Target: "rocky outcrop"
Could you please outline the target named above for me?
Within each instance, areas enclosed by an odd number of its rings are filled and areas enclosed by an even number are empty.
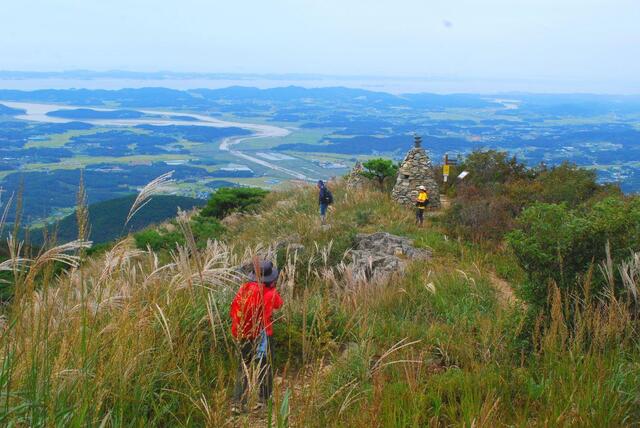
[[[432,167],[431,161],[425,150],[421,146],[421,141],[419,137],[416,137],[416,145],[407,154],[399,169],[397,180],[392,192],[392,198],[398,203],[409,206],[413,206],[418,192],[417,187],[421,185],[425,186],[429,195],[430,207],[439,208],[440,204],[439,186],[434,177]]]
[[[301,242],[301,236],[296,233],[289,236],[280,239],[276,241],[274,247],[276,251],[285,250],[291,253],[304,251],[305,247]]]
[[[239,212],[234,212],[229,214],[222,219],[220,223],[226,227],[231,228],[235,227],[246,221],[248,216],[246,214]]]
[[[402,271],[408,262],[412,260],[425,260],[431,258],[431,252],[427,250],[415,248],[412,242],[409,238],[402,237],[383,232],[379,232],[371,234],[360,234],[356,235],[354,248],[351,252],[352,262],[350,266],[355,274],[370,279],[377,277],[388,275],[394,272]]]
[[[296,233],[275,240],[270,246],[259,246],[253,251],[253,256],[263,259],[271,260],[275,264],[278,258],[278,254],[291,255],[292,257],[295,253],[302,254],[305,250],[305,246],[301,243],[302,239],[300,235]],[[232,268],[237,273],[244,278],[253,272],[254,261],[251,257],[247,257],[238,265]]]

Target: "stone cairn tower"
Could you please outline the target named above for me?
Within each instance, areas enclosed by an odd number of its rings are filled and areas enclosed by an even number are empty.
[[[353,168],[345,177],[345,181],[347,189],[355,189],[360,188],[369,184],[370,180],[366,177],[361,174],[364,169],[360,161],[356,161],[356,162]]]
[[[432,169],[432,164],[424,148],[422,148],[422,138],[416,134],[415,139],[414,147],[408,151],[399,169],[397,180],[392,192],[392,198],[400,204],[414,206],[416,197],[418,192],[417,187],[421,185],[426,187],[429,197],[430,202],[429,207],[440,208],[440,200],[439,187],[434,177]]]

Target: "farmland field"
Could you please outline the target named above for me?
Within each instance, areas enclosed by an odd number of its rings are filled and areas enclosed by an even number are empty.
[[[602,181],[619,181],[626,192],[640,190],[640,97],[524,94],[507,96],[410,94],[398,95],[347,88],[308,89],[293,87],[266,89],[236,88],[181,91],[157,88],[104,91],[51,90],[27,91],[0,90],[0,178],[4,194],[16,193],[23,182],[26,190],[24,205],[26,221],[37,222],[73,207],[81,168],[85,171],[90,203],[130,194],[159,174],[175,170],[172,190],[176,195],[204,198],[222,184],[279,186],[294,178],[312,181],[342,175],[357,161],[379,156],[400,160],[412,144],[414,133],[421,134],[435,164],[447,153],[451,158],[483,147],[508,151],[529,164],[570,162],[596,169]]]

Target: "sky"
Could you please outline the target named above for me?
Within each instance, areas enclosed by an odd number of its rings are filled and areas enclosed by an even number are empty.
[[[552,82],[556,85],[574,87],[621,93],[640,93],[640,0],[244,0],[0,0],[0,70],[56,71],[77,69],[106,70],[254,73],[310,73],[314,74],[419,77],[438,79],[527,82]]]

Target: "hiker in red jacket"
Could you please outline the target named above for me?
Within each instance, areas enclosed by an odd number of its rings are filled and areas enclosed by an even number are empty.
[[[248,282],[241,286],[232,303],[230,314],[232,321],[232,334],[237,340],[241,358],[239,364],[234,392],[234,405],[231,411],[238,412],[244,408],[247,400],[248,376],[252,368],[258,368],[258,378],[260,403],[255,407],[262,407],[271,396],[273,377],[271,366],[272,345],[270,339],[273,333],[273,311],[280,308],[284,302],[275,287],[279,272],[270,260],[263,260],[256,264]]]

